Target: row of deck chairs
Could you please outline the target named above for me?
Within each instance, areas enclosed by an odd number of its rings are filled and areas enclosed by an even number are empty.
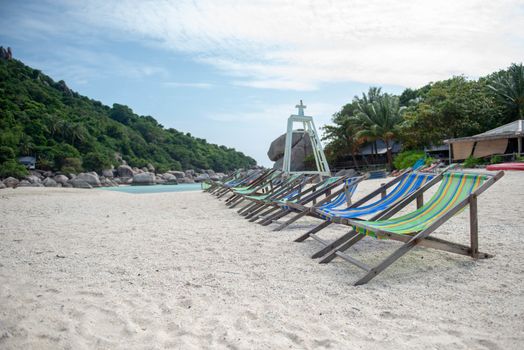
[[[310,238],[318,242],[321,247],[311,258],[320,258],[319,263],[328,263],[338,256],[365,271],[364,275],[355,281],[355,285],[365,284],[417,245],[472,257],[476,259],[491,257],[487,254],[478,251],[477,197],[504,175],[503,171],[495,173],[471,173],[455,171],[447,167],[441,174],[417,172],[410,169],[355,202],[350,201],[359,184],[366,176],[346,177],[331,177],[324,179],[298,174],[289,175],[277,170],[257,171],[247,175],[235,174],[229,179],[220,183],[212,183],[206,191],[220,198],[226,196],[226,205],[233,208],[246,201],[238,212],[248,220],[267,226],[277,223],[274,231],[279,231],[306,216],[320,220],[320,224],[297,238],[294,242],[301,242]],[[399,241],[404,244],[376,265],[371,266],[351,256],[345,252],[366,236]],[[441,225],[468,206],[470,215],[470,245],[464,245],[429,236]],[[351,229],[332,242],[319,237],[319,232],[332,224],[345,225]],[[394,216],[414,201],[417,209],[401,216]],[[424,192],[439,184],[433,195],[424,204]]]

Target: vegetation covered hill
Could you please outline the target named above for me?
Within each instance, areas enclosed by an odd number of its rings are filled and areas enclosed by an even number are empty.
[[[324,127],[324,140],[328,141],[326,152],[331,162],[352,156],[355,164],[359,148],[366,142],[381,140],[389,147],[394,140],[402,141],[404,150],[422,150],[424,146],[441,145],[444,139],[469,136],[486,131],[518,119],[524,119],[524,68],[522,64],[513,64],[508,68],[473,81],[462,76],[457,76],[446,80],[434,82],[417,89],[405,89],[399,97],[382,92],[381,88],[373,87],[361,96],[355,96],[352,101],[343,106],[341,110],[333,115],[332,124]],[[388,164],[392,166],[392,154],[388,152]]]
[[[128,106],[117,104],[110,107],[70,90],[64,81],[55,81],[38,70],[33,69],[14,59],[0,59],[0,164],[0,170],[14,167],[16,162],[11,158],[24,155],[33,155],[37,157],[37,164],[40,169],[77,171],[86,170],[99,170],[117,162],[114,155],[119,155],[132,166],[142,167],[150,163],[159,171],[194,169],[212,169],[216,171],[226,171],[241,167],[248,167],[256,164],[255,160],[233,149],[208,143],[204,140],[170,128],[166,129],[150,116],[137,116]]]

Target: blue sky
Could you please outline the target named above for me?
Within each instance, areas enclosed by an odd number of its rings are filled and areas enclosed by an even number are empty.
[[[266,152],[270,142],[285,131],[286,120],[300,99],[307,105],[306,114],[313,115],[318,127],[328,123],[333,113],[370,86],[382,86],[385,91],[399,93],[406,87],[417,87],[429,82],[460,74],[474,78],[508,66],[511,62],[521,62],[524,55],[524,1],[443,0],[439,1],[413,0],[389,2],[369,0],[293,1],[134,1],[0,1],[3,24],[0,28],[0,45],[11,47],[16,58],[58,80],[63,79],[75,91],[109,105],[119,103],[128,105],[138,114],[151,115],[166,127],[172,127],[209,141],[235,148],[255,158],[260,164],[270,165]]]

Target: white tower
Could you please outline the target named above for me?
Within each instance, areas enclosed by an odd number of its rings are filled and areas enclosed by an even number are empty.
[[[283,171],[287,173],[295,173],[318,174],[325,176],[330,176],[330,170],[321,144],[314,124],[313,117],[304,115],[304,110],[306,107],[300,99],[300,104],[295,107],[298,108],[298,115],[291,115],[288,119],[284,154]],[[309,135],[311,142],[317,170],[315,171],[291,171],[291,153],[293,133],[306,133]],[[293,123],[302,123],[303,129],[293,131]]]

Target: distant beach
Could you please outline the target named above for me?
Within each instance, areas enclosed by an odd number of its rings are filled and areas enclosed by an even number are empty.
[[[524,172],[507,172],[503,178],[479,198],[480,249],[494,255],[493,259],[477,260],[419,247],[365,286],[353,287],[352,283],[361,272],[339,259],[326,266],[308,258],[318,247],[313,240],[295,244],[293,240],[318,221],[309,218],[279,233],[246,221],[215,198],[203,192],[156,193],[136,195],[102,190],[27,187],[0,190],[0,349],[130,349],[153,348],[198,349],[284,349],[520,349],[524,341],[524,269],[522,204]],[[435,236],[461,242],[468,241],[468,214],[466,210],[440,228]],[[356,253],[364,260],[377,261],[376,252],[391,251],[398,243],[385,240],[375,241],[367,237]],[[368,193],[385,179],[366,180],[357,189],[356,199]],[[347,231],[347,227],[335,227],[324,230],[327,237]]]

